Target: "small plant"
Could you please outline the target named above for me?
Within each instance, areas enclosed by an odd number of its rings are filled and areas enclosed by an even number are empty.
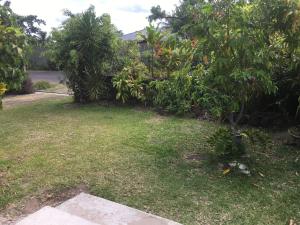
[[[260,130],[254,129],[246,129],[242,131],[237,132],[232,129],[228,128],[221,128],[212,135],[208,141],[210,145],[214,147],[214,150],[217,156],[235,160],[246,154],[246,149],[250,146],[259,146],[263,148],[266,148],[270,142],[270,138],[267,134]]]
[[[208,142],[214,147],[215,154],[219,157],[229,159],[237,159],[244,155],[246,151],[246,147],[245,143],[243,139],[244,135],[240,133],[233,133],[232,129],[226,128],[221,128],[215,132],[210,138]]]
[[[210,145],[214,148],[214,151],[217,157],[223,161],[223,174],[225,175],[231,172],[235,171],[241,174],[250,176],[250,171],[248,167],[245,163],[250,162],[246,159],[250,156],[246,154],[248,149],[253,148],[253,146],[261,147],[262,148],[266,148],[270,142],[270,138],[267,134],[260,130],[254,129],[248,129],[241,131],[237,132],[231,128],[221,128],[212,135],[208,141]]]
[[[48,89],[52,87],[50,83],[46,81],[39,81],[34,84],[34,89],[37,90],[44,90]]]
[[[270,144],[271,140],[270,136],[261,130],[257,129],[256,129],[251,128],[244,130],[242,134],[244,135],[242,136],[246,138],[245,140],[247,144],[247,145],[251,146],[255,145],[254,144],[259,146],[263,148],[268,148],[266,147]]]

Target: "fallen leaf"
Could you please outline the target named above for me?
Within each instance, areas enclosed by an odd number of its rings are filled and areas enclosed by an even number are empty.
[[[257,173],[262,177],[265,177],[265,175],[260,172]]]
[[[230,171],[229,167],[227,170],[226,168],[223,172],[223,175],[225,175],[229,173]]]

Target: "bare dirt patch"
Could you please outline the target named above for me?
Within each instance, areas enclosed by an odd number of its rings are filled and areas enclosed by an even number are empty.
[[[168,118],[163,116],[156,114],[158,115],[153,116],[149,119],[146,120],[146,123],[151,124],[155,124],[153,125],[160,124]]]
[[[3,99],[3,108],[6,109],[12,108],[20,105],[24,105],[29,104],[40,101],[41,100],[53,99],[57,99],[66,98],[68,95],[63,94],[49,93],[36,92],[36,93],[24,95],[8,96]]]
[[[191,161],[196,162],[209,160],[209,156],[208,154],[204,154],[196,153],[194,154],[189,154],[184,156],[184,157],[187,161]]]
[[[50,206],[55,207],[67,200],[83,192],[89,193],[88,186],[82,184],[75,187],[61,190],[59,191],[48,190],[43,192],[37,196],[33,196],[24,198],[21,202],[16,205],[14,204],[9,205],[5,210],[0,211],[0,225],[12,225],[19,221],[28,215],[33,213],[37,211],[45,206]]]

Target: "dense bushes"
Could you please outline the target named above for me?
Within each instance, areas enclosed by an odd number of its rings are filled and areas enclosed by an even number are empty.
[[[37,90],[44,90],[48,89],[52,87],[50,83],[46,81],[39,81],[34,84],[34,89]]]
[[[116,89],[117,93],[116,98],[124,103],[129,101],[136,100],[143,102],[146,100],[146,82],[148,78],[147,77],[147,69],[145,65],[139,62],[132,62],[116,75],[113,81],[113,84]]]
[[[211,78],[210,84],[223,95],[213,99],[222,99],[217,105],[222,105],[222,111],[231,111],[235,113],[241,109],[251,117],[256,118],[256,122],[263,121],[268,118],[261,120],[256,116],[270,117],[269,122],[281,120],[286,122],[288,117],[294,117],[297,109],[300,86],[299,67],[300,52],[299,48],[300,38],[300,0],[282,1],[275,0],[267,1],[262,0],[246,1],[208,1],[199,0],[195,1],[183,1],[172,14],[168,14],[159,7],[153,7],[150,20],[163,19],[174,33],[178,33],[181,37],[191,39],[196,38],[199,43],[197,53],[201,58],[200,63],[205,65]],[[229,90],[215,88],[221,84]],[[240,97],[247,96],[243,99],[231,98],[236,96]],[[220,111],[221,108],[214,107],[214,111]],[[242,91],[235,94],[235,90]],[[253,93],[249,97],[249,90]],[[255,102],[250,100],[254,98],[255,94]],[[242,93],[245,89],[248,93]],[[234,84],[233,88],[229,83]],[[256,91],[252,92],[253,87]],[[275,117],[276,113],[280,115]]]
[[[9,6],[10,5],[6,3],[2,5],[0,4],[0,59],[0,82],[5,83],[8,89],[12,89],[17,90],[21,88],[21,85],[25,78],[25,67],[26,59],[25,55],[24,50],[26,46],[26,37],[22,31],[18,26],[15,18],[12,11]]]
[[[24,81],[22,83],[20,88],[18,89],[11,89],[7,90],[7,94],[11,94],[15,95],[22,94],[20,95],[27,94],[31,94],[35,92],[34,84],[33,83],[30,77],[26,74]]]
[[[54,30],[52,33],[52,38],[49,44],[48,56],[52,57],[53,60],[56,61],[63,70],[68,80],[68,86],[73,90],[75,101],[83,103],[107,98],[108,93],[110,91],[105,77],[111,75],[114,71],[114,58],[116,58],[116,51],[119,39],[116,28],[111,23],[110,16],[105,14],[97,18],[94,8],[92,7],[82,13],[78,14],[66,13],[69,17],[63,24],[61,29]]]
[[[160,107],[170,112],[178,114],[183,114],[191,111],[193,102],[192,95],[192,85],[194,85],[192,82],[192,76],[189,75],[189,68],[184,68],[184,69],[174,72],[170,76],[169,80],[159,80],[151,82],[151,86],[155,92],[154,99],[153,103],[158,107]]]
[[[31,15],[25,16],[16,14],[12,10],[10,6],[10,1],[0,1],[0,71],[0,82],[5,83],[7,87],[8,91],[13,92],[31,92],[29,86],[32,86],[28,80],[27,81],[26,69],[28,62],[29,49],[31,44],[38,42],[45,38],[46,34],[36,25],[45,24],[43,20],[37,18],[37,16]]]
[[[150,47],[143,53],[141,59],[148,68],[148,76],[151,81],[146,89],[151,89],[150,102],[171,112],[181,113],[188,112],[200,107],[218,117],[229,121],[233,127],[239,123],[246,113],[252,116],[254,111],[273,110],[277,107],[289,116],[295,116],[297,108],[300,87],[299,78],[299,40],[300,34],[299,17],[300,1],[273,1],[267,2],[259,0],[250,2],[242,1],[224,1],[220,2],[210,1],[183,1],[173,15],[168,15],[164,12],[152,11],[158,15],[152,15],[151,19],[166,19],[168,24],[180,35],[160,31],[151,26],[147,28],[147,35],[142,36]],[[183,20],[182,15],[187,15]]]

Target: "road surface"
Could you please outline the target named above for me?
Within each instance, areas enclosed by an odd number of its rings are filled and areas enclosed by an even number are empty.
[[[34,83],[38,81],[48,81],[50,83],[60,83],[64,78],[64,76],[62,72],[58,71],[28,71],[30,77]]]

